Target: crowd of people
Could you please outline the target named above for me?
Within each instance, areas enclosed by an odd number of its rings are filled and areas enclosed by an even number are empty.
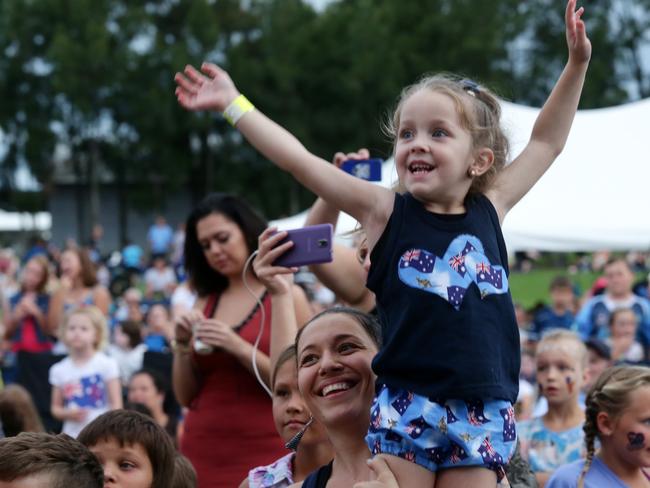
[[[345,160],[369,158],[367,149],[334,155],[333,165],[311,154],[293,136],[255,109],[221,68],[209,63],[176,74],[178,104],[187,109],[219,111],[266,157],[318,196],[305,224],[335,224],[341,209],[361,223],[352,248],[333,243],[333,262],[316,264],[308,270],[279,266],[276,260],[293,246],[286,232],[273,228],[241,197],[216,193],[205,196],[175,233],[160,216],[150,230],[144,248],[130,241],[122,250],[123,286],[116,287],[102,261],[101,231],[94,232],[90,246],[68,245],[60,254],[36,245],[20,261],[6,253],[2,288],[3,388],[0,392],[0,482],[22,481],[51,486],[172,487],[349,487],[362,488],[538,486],[556,487],[647,486],[650,482],[650,367],[650,304],[647,286],[636,287],[630,261],[616,255],[606,262],[602,278],[586,296],[578,296],[570,278],[559,276],[550,283],[549,302],[529,311],[513,303],[509,285],[509,262],[500,226],[506,214],[544,173],[564,147],[580,97],[591,53],[580,7],[568,0],[565,15],[568,62],[537,119],[528,146],[507,165],[508,142],[501,128],[499,101],[490,90],[470,80],[444,75],[428,76],[403,90],[390,124],[399,185],[390,190],[339,169]],[[142,269],[145,254],[151,266]]]

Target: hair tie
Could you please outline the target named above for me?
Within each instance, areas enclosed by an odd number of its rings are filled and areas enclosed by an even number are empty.
[[[467,78],[465,78],[459,82],[463,90],[467,92],[471,96],[475,97],[480,94],[480,88],[479,84],[472,80]]]

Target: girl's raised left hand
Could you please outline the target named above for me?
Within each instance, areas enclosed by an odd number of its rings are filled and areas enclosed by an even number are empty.
[[[592,49],[590,39],[587,37],[585,24],[582,18],[584,11],[584,6],[576,10],[576,4],[577,0],[568,0],[565,13],[566,35],[569,54],[569,60],[578,63],[586,63],[590,60]]]
[[[271,295],[277,295],[291,292],[293,280],[293,273],[297,272],[299,268],[290,268],[279,266],[273,266],[273,262],[281,255],[292,247],[293,243],[288,241],[278,246],[279,242],[286,237],[287,233],[286,231],[277,232],[276,227],[271,227],[264,230],[258,239],[258,253],[253,263],[253,267],[257,277],[267,289]]]
[[[183,73],[176,73],[174,79],[177,84],[175,92],[180,105],[189,110],[214,110],[222,112],[239,94],[229,74],[214,64],[205,62],[199,71],[190,65],[186,66]]]

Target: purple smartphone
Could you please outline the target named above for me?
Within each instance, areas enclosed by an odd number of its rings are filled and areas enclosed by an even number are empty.
[[[332,255],[332,244],[333,228],[331,224],[321,224],[319,225],[309,226],[297,229],[289,230],[287,237],[278,243],[278,246],[290,240],[295,244],[273,263],[274,266],[295,267],[299,267],[304,265],[331,262],[333,258]]]

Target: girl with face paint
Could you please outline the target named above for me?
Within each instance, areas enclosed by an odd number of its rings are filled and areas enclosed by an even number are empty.
[[[593,488],[605,486],[609,488],[646,487],[650,486],[650,417],[650,368],[637,366],[621,366],[607,369],[598,379],[588,393],[586,400],[586,416],[584,425],[585,441],[587,452],[586,458],[559,468],[545,487],[550,488]],[[599,441],[601,447],[596,451],[595,445],[596,437]]]
[[[518,425],[522,449],[522,456],[528,460],[540,486],[543,486],[553,472],[560,466],[577,460],[584,456],[584,434],[582,428],[584,420],[584,414],[579,403],[579,393],[585,381],[587,354],[586,347],[575,333],[560,328],[546,334],[538,344],[535,358],[540,395],[544,396],[548,403],[548,412],[543,416],[522,422]]]

